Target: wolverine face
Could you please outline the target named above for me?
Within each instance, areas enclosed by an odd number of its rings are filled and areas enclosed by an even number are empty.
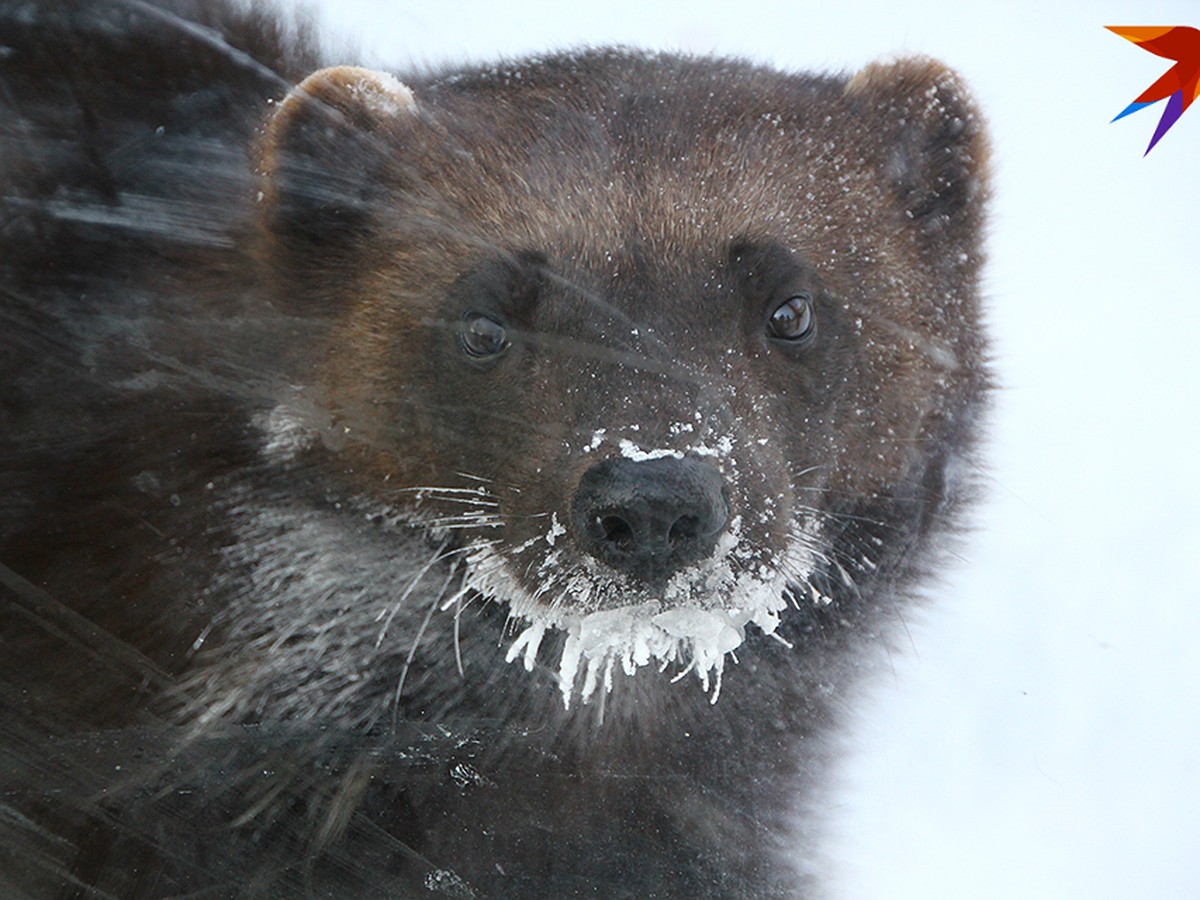
[[[369,498],[442,536],[460,562],[463,589],[506,604],[520,629],[507,654],[531,664],[548,628],[568,633],[559,666],[565,699],[593,691],[619,663],[629,672],[652,661],[695,669],[707,684],[752,625],[772,634],[789,603],[829,603],[829,584],[868,576],[881,562],[868,528],[940,503],[945,462],[932,453],[980,376],[959,362],[977,356],[973,286],[982,140],[953,76],[929,63],[869,69],[852,80],[788,78],[744,67],[696,70],[687,60],[647,61],[601,53],[584,82],[550,62],[505,85],[501,103],[490,75],[409,89],[363,70],[326,70],[310,78],[281,106],[264,143],[266,259],[286,304],[331,323],[316,382],[348,475]]]

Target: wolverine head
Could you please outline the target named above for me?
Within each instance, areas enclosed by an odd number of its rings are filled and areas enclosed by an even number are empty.
[[[276,454],[333,453],[347,480],[370,502],[437,535],[457,560],[464,592],[505,603],[518,627],[507,655],[531,666],[549,629],[568,635],[558,664],[565,699],[611,682],[614,668],[676,663],[714,681],[751,626],[772,635],[789,605],[853,602],[857,583],[884,575],[954,499],[960,451],[983,383],[977,297],[986,154],[981,124],[957,77],[936,63],[918,58],[870,66],[852,78],[787,76],[741,63],[599,51],[403,85],[389,75],[352,68],[325,69],[309,77],[280,104],[260,143],[262,239],[258,251],[275,304],[321,334],[301,403],[284,399],[264,430]]]

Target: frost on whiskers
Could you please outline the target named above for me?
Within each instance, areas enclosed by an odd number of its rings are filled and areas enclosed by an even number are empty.
[[[633,676],[638,668],[656,661],[661,672],[670,664],[687,662],[674,681],[694,671],[714,704],[718,701],[726,657],[743,644],[746,624],[752,622],[771,635],[779,625],[778,612],[783,605],[782,592],[774,594],[780,600],[777,609],[764,608],[757,611],[689,608],[664,609],[660,601],[648,601],[639,605],[567,617],[556,626],[568,633],[559,664],[559,685],[565,706],[569,708],[582,667],[583,683],[578,692],[585,704],[599,688],[611,692],[615,667],[619,664],[626,675]],[[535,620],[520,633],[507,652],[506,662],[522,657],[526,670],[530,670],[548,626],[546,620]]]
[[[544,637],[551,628],[567,634],[557,665],[560,691],[567,709],[576,695],[586,704],[598,691],[610,692],[617,666],[628,676],[653,663],[662,672],[672,665],[682,666],[673,681],[694,673],[714,704],[718,701],[726,659],[745,641],[747,624],[755,624],[764,634],[774,635],[787,600],[786,585],[812,571],[808,555],[798,548],[789,564],[778,571],[734,572],[730,560],[738,551],[736,538],[727,534],[713,559],[675,574],[660,597],[617,606],[613,594],[622,590],[620,580],[597,571],[598,564],[546,577],[536,594],[530,594],[510,575],[494,543],[480,542],[465,555],[464,587],[507,603],[514,619],[526,623],[506,652],[507,663],[521,659],[527,672],[532,670]],[[569,593],[574,606],[605,595],[604,607],[581,613],[564,611],[562,598]],[[558,534],[555,519],[544,539],[552,546]],[[552,550],[542,568],[553,569],[559,563]]]
[[[494,542],[481,543],[465,555],[465,583],[482,594],[508,602],[513,618],[526,623],[506,652],[508,663],[521,659],[527,672],[532,670],[548,629],[563,631],[567,637],[557,664],[559,686],[566,708],[576,695],[585,703],[599,691],[611,692],[617,666],[628,676],[653,663],[661,673],[672,665],[680,667],[674,682],[693,672],[714,703],[718,701],[725,663],[743,643],[750,623],[767,635],[775,635],[790,583],[806,583],[813,569],[813,536],[802,529],[783,559],[774,565],[754,564],[754,552],[742,539],[742,519],[734,516],[710,557],[673,575],[657,596],[647,596],[643,586],[629,584],[623,576],[589,558],[567,560],[556,543],[565,531],[553,514],[543,540],[547,546],[538,569],[539,587],[531,593],[509,574],[504,557]],[[626,439],[617,444],[622,457],[639,460],[686,455],[676,450],[644,450]],[[729,440],[724,439],[717,450],[701,445],[687,448],[686,454],[719,457],[729,453]],[[588,448],[594,450],[604,441],[599,431]]]

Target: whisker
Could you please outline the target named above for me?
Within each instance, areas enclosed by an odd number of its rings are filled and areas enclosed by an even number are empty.
[[[401,671],[392,701],[394,713],[394,717],[398,715],[400,701],[405,683],[420,642],[424,635],[446,589],[457,574],[452,570],[447,576],[433,599],[412,642]],[[393,725],[398,724],[398,720],[394,718]]]
[[[380,647],[394,618],[421,581],[433,566],[444,558],[443,552],[447,546],[444,542],[424,565],[418,571],[411,580],[399,599],[394,602],[375,642],[376,650]]]

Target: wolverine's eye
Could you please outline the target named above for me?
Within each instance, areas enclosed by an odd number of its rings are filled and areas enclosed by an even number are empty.
[[[498,356],[508,348],[510,342],[505,326],[491,316],[481,313],[471,312],[464,315],[459,334],[460,344],[465,353],[474,358],[481,359]]]
[[[768,330],[771,337],[792,343],[802,343],[811,339],[816,329],[816,322],[812,298],[807,294],[798,294],[789,298],[774,310],[768,324]]]

